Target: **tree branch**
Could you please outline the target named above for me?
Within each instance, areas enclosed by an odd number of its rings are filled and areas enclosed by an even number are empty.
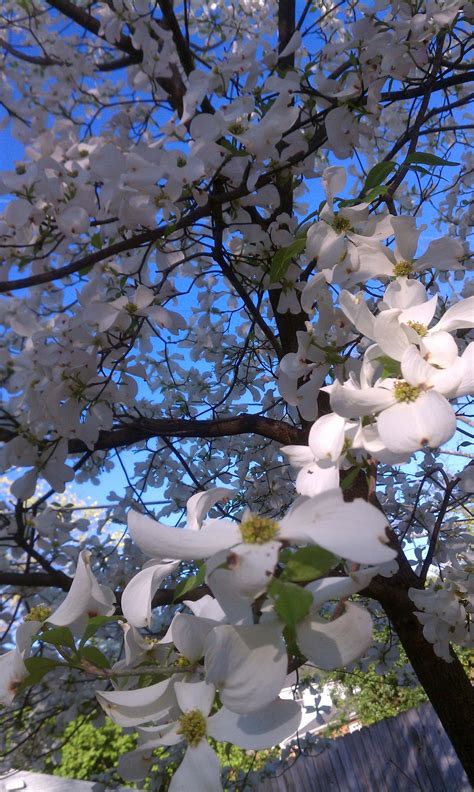
[[[97,451],[129,446],[155,437],[198,438],[207,439],[245,434],[255,434],[277,442],[283,445],[294,444],[305,444],[307,440],[307,432],[286,422],[251,414],[242,414],[237,416],[206,420],[161,418],[157,419],[140,418],[123,425],[118,426],[109,431],[101,431],[93,450]],[[69,439],[68,449],[70,454],[77,454],[89,450],[81,439]],[[17,436],[17,431],[6,428],[0,428],[0,441],[7,442]]]
[[[0,571],[0,586],[33,587],[46,588],[44,587],[58,588],[64,591],[68,591],[72,583],[72,579],[65,576],[60,580],[57,576],[48,573],[26,572],[22,573],[18,572],[14,572]]]

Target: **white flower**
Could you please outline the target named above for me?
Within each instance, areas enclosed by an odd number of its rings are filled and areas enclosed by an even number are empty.
[[[28,675],[28,671],[25,665],[24,660],[29,654],[33,637],[37,632],[41,626],[41,622],[35,621],[28,621],[19,625],[16,632],[16,647],[0,655],[0,704],[7,706],[11,704],[21,683]]]
[[[129,623],[136,627],[150,627],[152,615],[152,600],[161,583],[179,567],[179,561],[169,560],[165,563],[154,560],[146,563],[141,571],[135,575],[125,588],[122,595],[121,606],[125,617]],[[206,514],[218,501],[227,499],[233,494],[234,490],[222,487],[216,487],[207,491],[195,493],[187,502],[187,530],[198,531]],[[159,554],[153,551],[149,553],[142,547],[145,553],[156,558]],[[154,526],[160,524],[150,520]]]
[[[243,748],[257,750],[275,745],[296,731],[302,718],[299,705],[292,701],[276,700],[256,713],[239,715],[222,706],[213,716],[209,714],[215,698],[215,687],[205,682],[192,683],[175,682],[174,689],[181,714],[176,720],[154,727],[140,730],[143,742],[136,750],[124,755],[120,760],[119,769],[125,780],[137,780],[146,776],[152,761],[152,752],[156,747],[176,745],[185,741],[186,750],[183,760],[171,780],[169,792],[220,792],[222,789],[219,760],[207,741],[207,737],[226,742],[230,742]]]
[[[89,214],[83,207],[76,205],[71,206],[69,205],[57,214],[56,220],[58,228],[67,238],[74,238],[78,237],[89,230]]]
[[[309,614],[297,623],[296,630],[297,641],[303,655],[320,669],[329,670],[347,665],[359,657],[369,648],[372,638],[372,620],[368,611],[359,605],[345,603],[342,614],[329,621],[320,616],[319,612],[322,605],[332,599],[344,599],[364,588],[377,570],[373,570],[349,577],[322,578],[304,587],[313,594],[313,603]]]
[[[333,489],[312,498],[299,497],[281,521],[245,512],[241,524],[225,520],[208,519],[199,532],[174,528],[158,523],[135,511],[128,512],[128,524],[131,537],[146,554],[156,557],[179,557],[184,560],[209,559],[206,564],[206,581],[229,619],[238,623],[251,623],[250,603],[265,590],[271,581],[282,543],[298,544],[316,544],[341,557],[360,563],[376,564],[394,559],[394,551],[387,546],[386,519],[376,508],[359,498],[349,504],[343,501],[341,490]]]
[[[462,366],[459,358],[449,369],[441,370],[426,363],[416,346],[410,345],[402,355],[401,366],[402,379],[389,378],[377,381],[373,387],[357,388],[353,382],[342,384],[336,382],[327,389],[330,393],[331,407],[336,413],[347,418],[377,415],[377,427],[381,442],[391,451],[402,454],[415,451],[425,446],[436,447],[447,441],[454,434],[456,427],[456,417],[446,397],[455,397],[462,377]],[[370,350],[376,353],[377,347]]]
[[[360,268],[352,282],[362,282],[372,278],[389,277],[405,277],[414,273],[433,268],[440,270],[458,269],[461,265],[460,260],[463,254],[462,245],[455,239],[443,237],[430,242],[425,252],[419,258],[415,259],[419,236],[426,226],[416,227],[416,218],[408,216],[391,216],[391,222],[395,236],[395,247],[393,251],[371,240],[366,244],[361,245],[358,250],[360,264]]]
[[[76,572],[70,589],[65,599],[47,620],[51,624],[58,626],[68,626],[74,634],[81,635],[87,624],[89,617],[100,615],[110,615],[114,613],[115,607],[115,594],[111,589],[98,583],[91,569],[91,552],[84,550],[79,555]]]
[[[459,355],[456,343],[450,334],[454,330],[474,327],[474,297],[459,301],[449,308],[435,326],[429,329],[429,325],[433,318],[436,308],[437,296],[423,302],[413,304],[406,308],[387,308],[374,317],[368,309],[362,292],[354,296],[346,291],[341,291],[340,304],[345,314],[365,337],[375,341],[383,352],[394,360],[401,360],[404,353],[412,343],[418,345],[424,360],[443,369],[453,365]]]
[[[84,314],[85,320],[98,325],[99,332],[104,332],[113,327],[124,330],[128,328],[134,317],[146,317],[155,322],[161,327],[165,327],[174,333],[186,328],[186,323],[181,315],[164,307],[153,304],[155,296],[152,290],[140,284],[131,298],[124,295],[110,302],[96,301],[86,307]]]
[[[392,231],[388,215],[375,215],[369,219],[368,204],[363,203],[355,206],[343,207],[336,213],[333,208],[334,196],[345,188],[346,180],[346,172],[343,167],[331,166],[323,171],[322,184],[326,197],[326,204],[320,214],[321,220],[308,230],[306,252],[309,257],[317,257],[319,270],[323,270],[327,281],[338,280],[335,273],[351,259],[349,271],[358,270],[357,246],[365,242],[370,242],[387,238]],[[352,254],[356,256],[352,262]]]
[[[294,467],[300,468],[295,484],[297,492],[302,495],[313,496],[325,491],[339,487],[339,469],[340,459],[343,449],[346,430],[351,427],[357,428],[357,424],[352,424],[334,413],[321,416],[312,426],[308,440],[308,446],[284,446],[280,450]]]
[[[241,626],[223,625],[215,627],[208,635],[205,644],[205,673],[206,681],[214,684],[219,693],[222,704],[233,712],[244,714],[258,710],[267,705],[277,697],[283,687],[287,673],[288,658],[280,624],[262,623],[257,625]]]

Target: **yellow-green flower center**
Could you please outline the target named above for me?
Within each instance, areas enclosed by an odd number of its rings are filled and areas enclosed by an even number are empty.
[[[52,608],[43,604],[41,604],[32,608],[30,612],[24,617],[24,622],[34,621],[45,622],[52,612]]]
[[[427,327],[421,323],[414,321],[408,321],[407,324],[410,327],[421,337],[427,336],[426,335],[428,331]]]
[[[176,659],[175,664],[175,666],[180,669],[187,668],[193,664],[184,656],[180,656]]]
[[[273,540],[277,537],[278,531],[278,523],[270,518],[255,516],[251,516],[241,524],[240,529],[243,541],[248,544],[263,544]]]
[[[202,712],[196,709],[183,714],[179,720],[179,727],[177,730],[177,734],[182,734],[184,738],[191,747],[196,747],[205,736],[206,734],[206,719]]]
[[[136,314],[138,310],[138,306],[133,303],[129,303],[125,306],[125,310],[132,316]]]
[[[156,647],[160,645],[160,641],[158,638],[154,638],[150,636],[145,636],[144,640],[148,647],[147,652],[149,652],[153,651]]]
[[[332,224],[333,229],[339,234],[344,232],[351,231],[352,227],[350,221],[346,218],[339,215],[335,215]]]
[[[394,277],[406,277],[413,273],[413,262],[405,261],[401,261],[394,265],[393,272]]]
[[[344,440],[343,447],[341,453],[341,455],[343,455],[352,448],[352,442],[350,438],[346,437]]]
[[[401,380],[395,384],[394,389],[394,394],[397,401],[407,403],[416,401],[422,391],[420,387],[416,386],[412,386],[405,381]]]

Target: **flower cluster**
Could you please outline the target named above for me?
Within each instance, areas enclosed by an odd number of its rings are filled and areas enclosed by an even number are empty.
[[[157,746],[186,746],[172,789],[220,789],[219,769],[207,737],[253,748],[273,745],[297,732],[300,716],[295,702],[278,698],[290,672],[305,662],[327,670],[353,662],[368,650],[372,629],[369,612],[353,594],[377,596],[389,575],[411,592],[421,632],[443,660],[451,659],[449,643],[470,644],[473,570],[460,526],[471,518],[472,465],[456,475],[470,437],[466,406],[474,391],[474,295],[467,277],[473,160],[465,114],[472,75],[464,65],[472,3],[449,0],[301,4],[300,18],[282,20],[283,6],[259,0],[180,4],[134,0],[88,3],[3,0],[1,111],[20,151],[13,169],[0,172],[0,244],[2,256],[0,471],[9,477],[0,520],[2,601],[6,651],[0,655],[0,700],[8,707],[51,672],[65,684],[49,685],[48,700],[75,714],[95,687],[100,704],[119,724],[140,730],[140,747],[120,763],[124,776],[138,780],[148,773]],[[99,518],[90,520],[74,506],[76,484],[111,486],[99,499]],[[57,589],[69,593],[58,605]],[[454,468],[440,464],[446,453]]]

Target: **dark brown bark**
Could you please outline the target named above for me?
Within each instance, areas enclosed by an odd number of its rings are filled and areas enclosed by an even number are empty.
[[[235,436],[242,434],[253,434],[275,441],[282,445],[296,444],[307,445],[308,432],[289,423],[253,414],[242,414],[235,416],[204,420],[197,419],[165,418],[150,419],[142,418],[129,421],[123,425],[119,425],[108,431],[101,431],[92,451],[106,450],[130,446],[157,437],[194,438],[206,439]],[[70,454],[77,454],[88,450],[83,440],[73,438],[68,441],[68,450]],[[8,442],[18,435],[15,428],[0,427],[0,442]]]
[[[474,731],[472,727],[474,715],[474,687],[456,655],[452,652],[453,661],[449,663],[436,655],[431,644],[424,638],[421,625],[414,613],[416,609],[408,594],[409,587],[420,588],[420,581],[405,560],[396,576],[387,579],[376,578],[370,585],[365,593],[377,600],[383,608],[394,628],[420,683],[424,689],[444,728],[448,735],[470,781],[474,786]]]

